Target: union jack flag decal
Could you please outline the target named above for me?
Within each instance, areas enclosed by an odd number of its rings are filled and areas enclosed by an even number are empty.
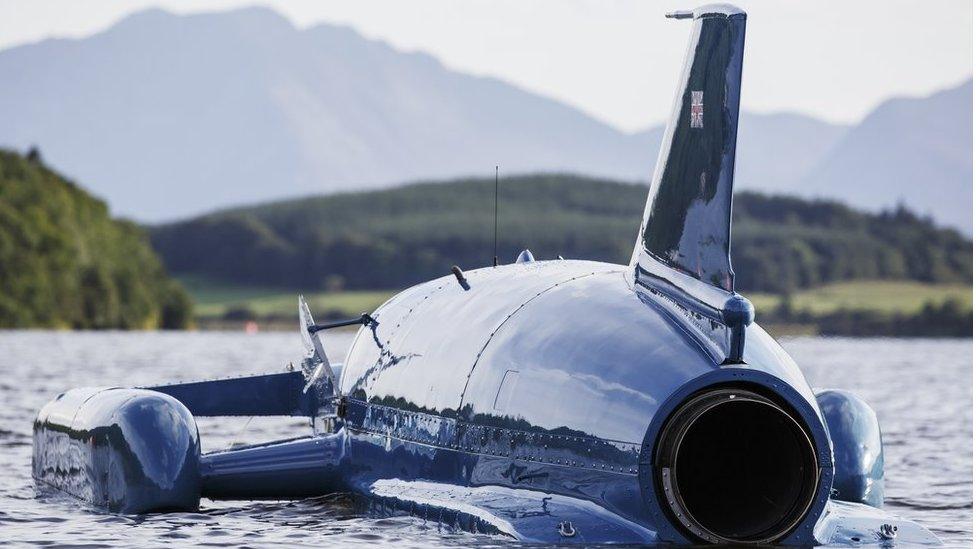
[[[691,91],[691,97],[692,101],[691,108],[691,115],[690,122],[691,128],[703,128],[703,91]]]

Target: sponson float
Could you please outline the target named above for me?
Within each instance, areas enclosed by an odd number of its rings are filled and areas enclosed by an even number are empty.
[[[292,498],[340,491],[361,495],[379,509],[409,512],[464,528],[539,542],[863,544],[939,543],[925,528],[883,512],[883,456],[880,429],[873,411],[857,396],[837,390],[814,394],[789,355],[755,323],[752,305],[735,291],[730,258],[730,219],[746,15],[732,6],[711,6],[669,16],[693,21],[690,47],[630,265],[565,260],[537,261],[525,253],[513,264],[454,273],[403,291],[374,312],[345,323],[316,325],[300,300],[301,331],[309,353],[300,371],[144,388],[83,388],[64,392],[40,411],[34,427],[33,473],[39,485],[49,485],[117,513],[198,509],[200,499]],[[293,415],[310,417],[309,433],[284,441],[201,455],[195,416]],[[326,329],[344,324],[361,324],[342,367],[330,363],[320,342]]]

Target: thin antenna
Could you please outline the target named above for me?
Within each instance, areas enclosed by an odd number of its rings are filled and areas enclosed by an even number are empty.
[[[497,268],[498,262],[497,248],[498,238],[498,167],[496,164],[495,169],[495,177],[494,200],[494,234],[493,257],[493,266]]]

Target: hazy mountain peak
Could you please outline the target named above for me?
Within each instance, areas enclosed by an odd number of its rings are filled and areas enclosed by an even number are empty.
[[[972,152],[973,116],[972,78],[957,86],[920,98],[895,98],[884,102],[833,146],[832,150],[811,172],[804,185],[804,194],[829,197],[840,196],[855,206],[870,208],[892,207],[901,202],[914,210],[931,216],[941,223],[954,226],[972,234],[972,202],[973,160]]]
[[[125,28],[129,26],[152,25],[156,25],[163,21],[174,19],[179,17],[179,16],[167,10],[157,7],[151,7],[146,9],[128,14],[117,21],[111,28],[116,29]]]
[[[204,12],[185,14],[177,14],[162,8],[152,7],[127,15],[114,24],[111,29],[123,29],[129,26],[171,24],[182,21],[203,22],[222,25],[233,24],[261,24],[271,26],[294,28],[290,20],[273,9],[265,6],[256,5],[236,8],[225,11]]]
[[[426,65],[428,69],[446,70],[442,63],[434,56],[422,51],[407,51],[398,49],[386,41],[366,37],[353,28],[348,26],[325,23],[319,23],[306,29],[301,33],[308,39],[313,41],[315,47],[322,48],[317,51],[329,51],[346,55],[356,52],[368,53],[394,63],[405,59],[409,59],[419,64]]]
[[[272,9],[257,7],[181,16],[157,8],[133,14],[102,33],[79,40],[56,40],[0,51],[0,144],[22,149],[36,143],[50,162],[108,200],[114,211],[148,221],[171,219],[230,205],[318,193],[391,185],[408,181],[490,173],[497,164],[508,174],[541,171],[573,172],[636,181],[649,179],[660,146],[661,126],[628,135],[572,107],[491,77],[473,76],[448,69],[439,60],[423,52],[403,52],[382,41],[365,38],[353,28],[323,23],[301,30]],[[830,171],[835,157],[859,141],[859,127],[850,130],[798,114],[742,114],[736,181],[740,189],[807,193],[812,188],[839,199],[858,198],[848,178],[862,168],[841,162],[841,171]],[[956,190],[968,172],[971,184],[971,134],[916,132],[917,118],[944,125],[963,114],[950,110],[948,115],[882,116],[898,129],[881,132],[929,140],[899,159],[925,167],[930,160],[944,167],[935,169]],[[857,153],[861,159],[886,156],[879,148],[890,135],[878,135]],[[865,206],[886,206],[890,189]],[[899,100],[883,105],[878,112],[903,110]],[[811,183],[812,172],[824,173],[830,181]],[[971,97],[972,83],[960,93]]]

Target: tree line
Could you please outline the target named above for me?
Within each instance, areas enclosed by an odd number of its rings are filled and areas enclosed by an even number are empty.
[[[180,285],[168,276],[150,245],[145,230],[132,222],[112,219],[105,203],[92,197],[76,185],[45,166],[39,152],[35,148],[23,156],[15,152],[0,149],[0,307],[0,328],[46,327],[87,329],[184,328],[192,323],[192,304]]]
[[[150,229],[152,243],[171,272],[201,276],[228,283],[297,289],[396,289],[447,274],[452,264],[467,269],[490,265],[493,251],[493,179],[469,179],[434,183],[420,183],[392,189],[312,197],[227,210]],[[902,206],[880,213],[861,212],[837,202],[741,192],[734,198],[732,256],[737,291],[786,292],[844,280],[877,279],[972,283],[972,241],[955,230],[942,228]],[[562,174],[544,174],[504,178],[499,185],[498,246],[501,261],[512,261],[523,248],[530,248],[538,259],[561,257],[626,263],[630,258],[647,193],[647,186]]]

